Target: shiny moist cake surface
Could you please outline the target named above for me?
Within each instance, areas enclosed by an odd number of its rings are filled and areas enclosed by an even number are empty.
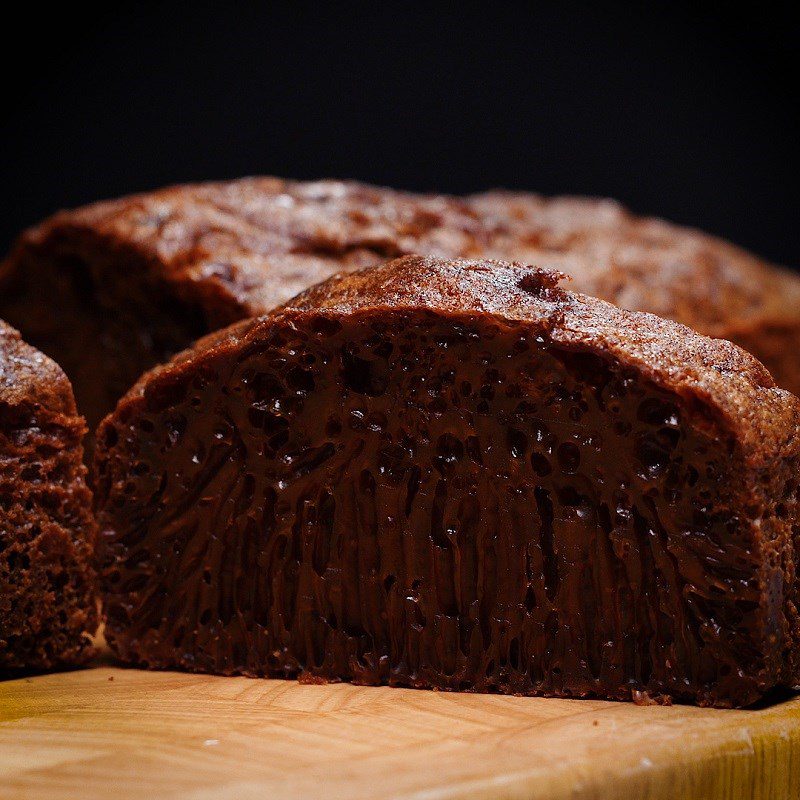
[[[760,364],[738,348],[650,315],[631,313],[557,287],[559,275],[514,264],[408,258],[326,282],[273,313],[212,335],[140,381],[98,430],[96,468],[107,641],[122,660],[143,666],[463,690],[743,706],[797,677],[796,549],[799,400],[777,387]]]

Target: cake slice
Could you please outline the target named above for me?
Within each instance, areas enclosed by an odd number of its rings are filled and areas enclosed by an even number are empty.
[[[98,626],[96,576],[92,561],[97,530],[91,512],[92,498],[85,482],[82,441],[86,428],[83,418],[78,416],[70,384],[58,365],[22,341],[17,331],[0,321],[0,671],[23,669],[48,669],[82,664],[93,652],[90,638]]]
[[[684,326],[561,289],[558,274],[510,263],[403,258],[323,283],[270,314],[211,335],[142,379],[98,429],[96,463],[101,572],[109,645],[122,660],[138,666],[457,690],[742,706],[798,679],[798,591],[795,584],[800,400],[776,386],[760,363],[730,342],[707,339]]]
[[[780,385],[800,393],[800,279],[721,240],[658,220],[636,217],[612,201],[495,192],[463,198],[414,194],[341,181],[299,182],[268,178],[174,187],[58,214],[22,236],[0,271],[0,315],[19,328],[27,340],[60,363],[73,382],[80,409],[93,427],[145,370],[163,361],[202,335],[243,318],[263,314],[320,280],[405,254],[514,260],[571,274],[577,289],[624,307],[654,313],[686,324],[705,334],[733,340],[763,360]]]

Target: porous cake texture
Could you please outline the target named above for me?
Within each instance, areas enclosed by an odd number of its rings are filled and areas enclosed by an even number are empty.
[[[760,363],[738,347],[649,314],[628,311],[559,287],[560,274],[504,262],[405,257],[325,282],[269,314],[211,335],[140,380],[98,430],[96,464],[101,573],[109,643],[121,660],[142,666],[471,691],[743,706],[798,678],[797,547],[800,400],[779,387]]]
[[[82,441],[87,425],[77,413],[73,394],[66,376],[54,362],[22,341],[17,331],[0,321],[0,670],[47,669],[82,664],[93,652],[90,638],[98,626],[96,576],[93,561],[96,530],[91,510],[92,496],[86,485]]]

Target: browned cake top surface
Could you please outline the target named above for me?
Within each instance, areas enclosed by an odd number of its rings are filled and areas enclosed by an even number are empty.
[[[26,402],[36,403],[49,408],[54,411],[69,414],[76,414],[75,404],[69,381],[59,366],[49,358],[22,340],[18,332],[0,319],[0,401],[9,405],[16,405]]]
[[[39,243],[88,234],[116,247],[132,248],[147,259],[161,277],[179,287],[180,295],[207,304],[221,304],[236,308],[235,316],[262,313],[339,269],[349,270],[412,252],[428,256],[506,259],[563,271],[573,277],[576,288],[626,308],[649,311],[689,324],[707,334],[734,337],[738,329],[766,319],[773,325],[796,324],[800,317],[800,280],[730,244],[702,233],[658,220],[634,216],[612,200],[544,197],[525,193],[493,192],[463,198],[415,194],[342,181],[295,182],[274,178],[248,178],[230,182],[177,186],[58,214],[28,234],[28,242]]]
[[[758,360],[731,342],[706,337],[683,325],[647,313],[624,311],[602,300],[565,290],[558,285],[563,274],[507,262],[452,260],[408,256],[350,274],[336,276],[302,294],[282,308],[254,320],[246,320],[205,337],[166,365],[147,373],[126,397],[140,397],[150,383],[180,372],[192,364],[257,340],[279,316],[290,323],[297,314],[314,313],[341,315],[365,313],[374,315],[389,311],[424,310],[451,316],[488,316],[496,320],[533,325],[556,344],[599,352],[634,368],[656,384],[714,407],[729,428],[752,453],[754,460],[797,448],[800,438],[800,401],[788,391],[776,387],[769,373]]]

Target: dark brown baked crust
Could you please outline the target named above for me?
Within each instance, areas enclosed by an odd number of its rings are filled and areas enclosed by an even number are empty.
[[[501,262],[448,261],[410,257],[330,280],[270,314],[213,334],[140,380],[98,430],[96,470],[108,643],[123,660],[145,666],[510,693],[690,701],[721,706],[750,704],[773,687],[798,681],[800,632],[795,584],[800,400],[778,387],[760,363],[730,342],[707,339],[684,326],[560,289],[559,274]]]
[[[77,415],[73,394],[66,376],[56,364],[20,339],[18,332],[0,321],[0,671],[73,666],[84,662],[92,654],[91,637],[98,624],[96,574],[92,563],[96,534],[91,508],[93,498],[86,486],[82,442],[86,429],[84,419]]]
[[[231,182],[180,186],[60,213],[23,235],[0,271],[0,314],[19,327],[28,340],[58,360],[72,380],[81,410],[92,423],[98,421],[143,371],[183,348],[198,336],[239,319],[263,313],[337,271],[348,271],[404,254],[512,260],[563,271],[574,278],[574,288],[630,309],[651,312],[686,324],[705,334],[737,342],[763,360],[781,385],[800,393],[800,280],[721,240],[658,220],[635,217],[612,201],[495,192],[464,198],[412,194],[339,181],[305,183],[269,178],[251,178]]]

